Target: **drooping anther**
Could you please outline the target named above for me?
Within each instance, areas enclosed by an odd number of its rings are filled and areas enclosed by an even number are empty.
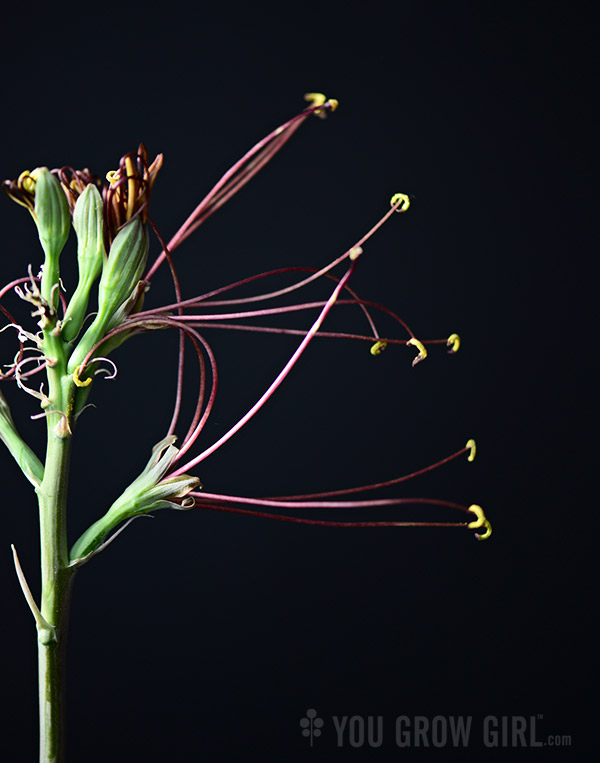
[[[492,532],[492,528],[490,522],[485,518],[484,525],[486,528],[486,532],[482,534],[475,533],[475,536],[478,541],[487,540],[491,536]]]
[[[409,208],[410,204],[410,200],[408,195],[400,193],[396,193],[391,197],[390,202],[391,207],[398,205],[396,212],[405,212]]]
[[[340,104],[336,99],[327,99],[323,93],[312,92],[304,94],[304,100],[305,100],[314,106],[322,106],[325,108],[316,108],[313,114],[321,118],[325,118],[328,111],[334,112]]]
[[[476,443],[474,439],[469,439],[466,444],[464,448],[471,449],[467,460],[470,462],[474,461],[476,454]]]
[[[486,540],[492,535],[492,528],[488,519],[486,518],[482,508],[478,505],[471,505],[468,510],[474,513],[478,518],[474,521],[467,524],[470,529],[475,529],[481,527],[485,527],[486,531],[482,534],[476,533],[475,536],[478,540]]]
[[[484,526],[486,519],[484,512],[481,506],[473,504],[469,507],[468,511],[472,512],[476,515],[477,519],[469,523],[468,524],[468,528],[473,529],[478,528]]]
[[[414,337],[411,337],[411,339],[407,341],[406,345],[411,345],[416,347],[418,351],[418,355],[414,359],[412,362],[413,367],[423,360],[427,357],[427,351],[423,343]]]
[[[447,345],[449,349],[449,353],[455,353],[459,350],[461,340],[459,334],[453,333],[448,337],[447,341]]]
[[[388,346],[386,342],[381,341],[377,341],[372,345],[370,349],[370,353],[374,356],[380,355]]]

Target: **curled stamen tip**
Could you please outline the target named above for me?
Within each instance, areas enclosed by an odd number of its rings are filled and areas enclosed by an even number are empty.
[[[413,367],[423,360],[427,357],[427,351],[423,343],[414,337],[411,337],[411,339],[407,341],[406,345],[411,345],[416,347],[418,351],[418,355],[414,359],[412,362]]]
[[[324,104],[327,100],[326,96],[322,93],[314,92],[304,93],[304,100],[316,106],[320,106]]]
[[[323,109],[319,108],[315,109],[314,114],[322,118],[325,118],[328,110],[332,112],[336,110],[340,103],[335,99],[327,99],[323,93],[312,92],[304,94],[304,99],[313,106],[322,107],[320,106],[326,107]]]
[[[72,375],[73,381],[77,387],[86,387],[88,386],[93,382],[91,377],[85,380],[80,379],[81,366],[77,366],[74,370]]]
[[[390,202],[391,207],[398,205],[396,212],[405,212],[409,208],[410,204],[410,200],[408,195],[400,193],[396,193],[391,197]]]
[[[469,439],[464,447],[470,450],[467,461],[471,462],[474,461],[476,454],[476,443],[474,439]]]
[[[486,529],[486,532],[482,534],[476,533],[475,532],[475,536],[478,541],[487,540],[491,536],[492,532],[492,528],[490,523],[487,519],[483,522]]]
[[[349,256],[350,260],[354,261],[358,259],[363,252],[363,250],[361,246],[357,246],[352,248],[349,250]]]
[[[460,346],[461,341],[459,334],[453,333],[448,337],[447,341],[447,345],[449,348],[449,353],[456,353]]]
[[[487,521],[483,510],[481,506],[474,504],[468,508],[468,511],[472,512],[476,515],[477,519],[467,524],[468,528],[473,529],[481,527],[485,525]]]
[[[388,346],[386,342],[378,341],[372,345],[370,349],[370,353],[374,356],[380,355]]]

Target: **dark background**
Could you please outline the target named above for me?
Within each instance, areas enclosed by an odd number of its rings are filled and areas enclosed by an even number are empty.
[[[177,261],[187,297],[259,271],[290,265],[322,266],[353,243],[384,213],[393,192],[409,192],[413,203],[407,215],[396,215],[367,245],[352,284],[361,295],[395,309],[422,338],[460,332],[464,345],[454,358],[439,348],[412,370],[412,351],[394,347],[375,359],[362,344],[315,341],[279,393],[246,428],[196,470],[207,490],[253,496],[323,490],[398,476],[442,458],[475,436],[480,450],[473,465],[464,458],[388,493],[483,504],[495,531],[487,544],[460,530],[321,529],[208,512],[163,512],[135,524],[78,575],[73,599],[69,667],[69,759],[73,761],[318,760],[482,759],[481,725],[485,715],[537,717],[537,738],[570,734],[569,748],[491,750],[492,759],[580,760],[593,743],[593,516],[597,503],[583,481],[593,465],[592,397],[595,350],[590,330],[595,289],[591,244],[591,121],[585,112],[593,94],[591,25],[584,4],[541,12],[508,3],[492,7],[397,3],[379,16],[337,16],[306,8],[287,24],[259,10],[230,24],[205,20],[202,9],[171,5],[159,12],[146,7],[14,11],[3,30],[1,175],[9,179],[37,165],[89,167],[101,176],[140,141],[167,157],[152,200],[152,215],[165,236],[171,235],[203,195],[247,148],[303,106],[302,93],[316,89],[340,100],[340,109],[325,122],[311,118],[268,168],[178,250]],[[141,469],[168,425],[174,383],[175,337],[162,334],[132,341],[113,356],[120,369],[115,382],[99,382],[77,432],[70,509],[71,541],[98,517]],[[1,464],[4,515],[0,564],[3,593],[2,675],[9,712],[3,715],[2,747],[5,760],[34,761],[37,745],[35,634],[12,568],[9,544],[15,542],[34,591],[38,550],[35,497],[6,453]],[[218,403],[199,445],[212,443],[256,400],[295,348],[297,339],[207,331],[218,358],[221,382]],[[393,725],[397,715],[473,715],[472,740],[468,750],[396,748]],[[0,198],[3,281],[12,280],[41,259],[28,213]],[[336,747],[332,716],[384,716],[384,743],[379,749]],[[29,421],[35,403],[3,384],[22,432],[42,453],[43,423]],[[312,750],[300,733],[299,721],[313,707],[326,723]],[[147,299],[151,306],[171,299],[167,272],[162,270]],[[328,325],[360,330],[363,324],[352,310],[341,308]],[[2,334],[3,362],[11,361],[14,338]],[[280,322],[307,327],[306,315]],[[368,517],[405,516],[400,508]],[[367,519],[357,510],[342,518]]]

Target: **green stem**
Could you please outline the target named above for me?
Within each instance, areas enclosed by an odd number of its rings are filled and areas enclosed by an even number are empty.
[[[66,373],[66,361],[62,342],[48,331],[44,335],[45,355],[55,357],[55,364],[48,369],[49,397],[50,403],[47,414],[47,446],[43,480],[37,491],[38,495],[40,522],[41,581],[41,615],[52,628],[38,628],[39,701],[40,723],[40,763],[60,763],[64,762],[65,652],[68,613],[74,570],[69,565],[66,518],[68,483],[72,440],[71,427],[71,411],[73,388],[72,380]]]
[[[47,455],[44,480],[39,490],[42,589],[40,613],[52,627],[52,632],[38,630],[39,685],[40,737],[40,763],[59,763],[64,760],[64,705],[65,647],[69,602],[74,570],[68,568],[69,560],[66,532],[66,503],[71,444],[71,437],[57,437],[54,431],[54,415],[49,419]]]

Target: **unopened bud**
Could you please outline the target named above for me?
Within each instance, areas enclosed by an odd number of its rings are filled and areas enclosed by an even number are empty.
[[[58,258],[67,240],[69,234],[71,219],[69,208],[64,192],[58,180],[46,167],[36,169],[30,175],[35,182],[34,193],[34,216],[38,229],[40,241],[48,258]]]
[[[63,323],[64,327],[62,335],[69,342],[76,337],[82,325],[87,309],[91,287],[99,275],[105,258],[103,231],[103,221],[102,198],[95,185],[89,184],[78,198],[74,208],[73,217],[73,226],[76,232],[78,241],[78,260],[79,278],[77,287],[69,303]]]
[[[121,305],[127,301],[140,280],[146,264],[149,244],[145,225],[138,218],[134,218],[121,229],[112,243],[108,257],[104,263],[98,291],[98,315],[112,317]]]
[[[126,224],[119,232],[113,242],[108,256],[104,261],[98,292],[98,313],[71,355],[68,366],[68,373],[72,373],[83,361],[92,348],[104,337],[107,332],[121,323],[128,313],[125,307],[130,305],[133,310],[134,304],[130,301],[133,294],[137,294],[138,286],[147,260],[148,246],[148,238],[145,226],[137,216]]]

